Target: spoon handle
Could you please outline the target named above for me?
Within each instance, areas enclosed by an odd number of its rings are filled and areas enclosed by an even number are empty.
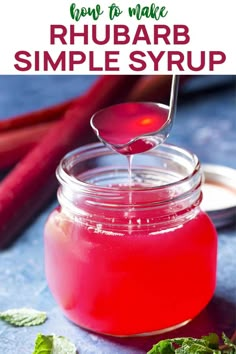
[[[179,86],[179,75],[174,75],[172,76],[171,91],[170,95],[169,110],[168,121],[171,120],[173,120],[176,110],[177,106],[178,90]]]

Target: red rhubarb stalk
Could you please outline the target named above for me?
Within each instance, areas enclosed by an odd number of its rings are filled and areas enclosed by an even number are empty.
[[[47,122],[43,123],[13,130],[6,131],[2,133],[0,131],[0,169],[6,169],[11,167],[23,158],[29,151],[33,149],[36,145],[55,123],[56,122]]]
[[[117,102],[117,97],[124,96],[127,92],[134,84],[138,80],[138,76],[102,76],[92,87],[86,95],[85,95],[66,112],[62,120],[57,122],[49,131],[37,146],[19,163],[15,167],[0,184],[0,248],[7,246],[14,239],[19,236],[21,231],[28,223],[42,208],[46,203],[50,201],[55,194],[57,183],[55,176],[55,170],[61,158],[70,150],[88,142],[95,137],[89,125],[90,118],[94,112],[106,106]]]
[[[10,118],[2,119],[0,121],[0,132],[3,132],[11,130],[20,129],[24,127],[30,126],[46,122],[58,120],[69,107],[77,101],[77,97],[76,99],[72,99],[67,101],[50,107],[20,115],[20,116]]]

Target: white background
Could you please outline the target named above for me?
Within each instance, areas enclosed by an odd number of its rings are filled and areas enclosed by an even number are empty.
[[[150,50],[157,54],[162,50],[167,51],[182,51],[186,57],[187,51],[193,51],[196,62],[196,67],[199,62],[200,51],[206,51],[206,63],[203,70],[196,72],[191,71],[184,61],[184,71],[179,71],[176,65],[171,72],[167,70],[167,54],[160,62],[158,72],[162,74],[170,73],[191,74],[236,74],[236,26],[234,6],[235,0],[220,1],[202,0],[195,1],[183,0],[162,1],[158,2],[139,0],[120,0],[116,1],[98,0],[92,0],[74,1],[77,7],[93,7],[100,4],[105,13],[95,22],[88,16],[77,22],[72,20],[70,13],[70,6],[73,1],[67,0],[43,0],[39,1],[29,0],[12,0],[10,1],[1,1],[0,6],[0,74],[112,74],[156,74],[152,62],[147,56],[145,60],[147,65],[146,70],[141,72],[133,72],[128,65],[132,63],[129,57],[130,53],[135,50],[145,51]],[[85,46],[78,42],[74,45],[50,45],[50,27],[53,23],[69,27],[73,23],[79,32],[85,23],[89,25],[96,24],[102,34],[105,24],[121,24],[129,25],[131,38],[139,24],[145,24],[149,33],[152,33],[153,24],[166,24],[172,29],[173,24],[183,24],[189,26],[190,44],[177,46],[164,44],[148,46],[143,43],[135,46],[130,45],[116,46],[111,43],[103,46],[96,46],[90,41],[89,45]],[[104,51],[120,50],[118,65],[121,70],[115,72],[89,71],[88,59],[83,65],[77,65],[73,71],[69,71],[69,66],[67,61],[67,70],[62,72],[59,65],[57,70],[44,71],[42,64],[39,71],[34,71],[34,51],[40,51],[40,56],[45,51],[49,51],[53,61],[63,51],[83,51],[88,58],[88,51],[95,51],[96,64],[104,68]],[[157,6],[166,6],[169,15],[159,21],[144,18],[140,21],[128,16],[128,6],[134,7],[138,2],[143,6],[149,6],[153,3]],[[31,54],[32,70],[21,72],[15,69],[14,64],[16,64],[15,53],[21,50],[27,51]],[[221,51],[226,53],[226,60],[224,64],[216,65],[214,71],[209,71],[208,51]],[[111,22],[108,17],[108,8],[113,2],[123,10],[122,15]]]

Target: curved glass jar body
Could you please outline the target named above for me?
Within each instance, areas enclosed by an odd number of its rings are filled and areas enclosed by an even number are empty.
[[[70,153],[62,161],[57,171],[57,176],[60,182],[58,193],[59,207],[51,213],[45,227],[45,255],[47,280],[53,295],[67,317],[78,325],[100,333],[123,336],[155,333],[178,327],[195,317],[206,305],[212,297],[216,282],[216,265],[217,239],[215,230],[209,218],[199,207],[201,199],[201,169],[196,156],[182,149],[169,145],[164,145],[143,154],[135,156],[132,169],[132,186],[128,185],[127,159],[123,156],[115,153],[98,143],[86,146]]]

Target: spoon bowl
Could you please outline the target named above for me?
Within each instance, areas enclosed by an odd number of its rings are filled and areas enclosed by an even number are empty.
[[[179,76],[174,75],[172,81],[169,106],[160,103],[148,102],[131,102],[114,105],[99,111],[94,114],[91,119],[91,126],[98,137],[103,143],[121,154],[130,155],[144,152],[153,148],[163,143],[169,135],[173,124],[177,103]]]

